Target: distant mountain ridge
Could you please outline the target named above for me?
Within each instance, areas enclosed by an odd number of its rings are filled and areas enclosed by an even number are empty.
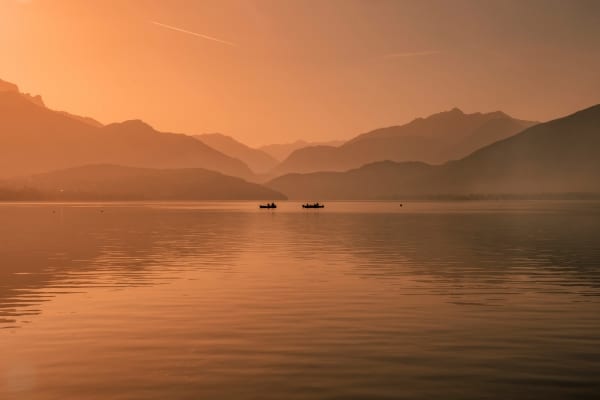
[[[561,193],[591,193],[600,194],[600,158],[597,153],[600,146],[600,104],[565,117],[530,127],[520,133],[487,146],[459,160],[436,166],[418,162],[378,162],[345,172],[321,172],[305,174],[289,174],[272,180],[268,185],[294,199],[386,199],[451,197],[518,195],[522,196],[539,195],[553,195]]]
[[[46,108],[40,98],[20,93],[15,85],[2,81],[0,87],[0,177],[20,176],[89,164],[113,164],[137,167],[162,168],[203,168],[241,177],[253,177],[252,171],[241,161],[225,155],[197,140],[187,135],[160,132],[141,121],[137,120],[111,124],[105,126],[93,120]]]
[[[275,190],[216,172],[198,168],[184,169],[156,169],[125,167],[113,165],[89,165],[29,176],[23,179],[13,180],[0,184],[0,201],[3,196],[19,199],[26,198],[41,200],[104,200],[108,201],[139,200],[276,200],[285,199],[285,196]]]
[[[510,136],[536,123],[515,119],[502,112],[480,113],[466,114],[456,108],[448,111],[432,115],[426,118],[418,118],[405,125],[383,128],[362,134],[337,147],[327,146],[318,146],[306,147],[295,151],[274,169],[274,173],[329,171],[343,171],[377,161],[389,160],[394,161],[421,161],[433,164],[438,164],[465,156],[480,147]]]
[[[292,143],[274,144],[266,145],[259,147],[259,150],[263,151],[269,154],[277,160],[282,161],[286,159],[289,155],[295,151],[306,147],[321,146],[327,146],[336,147],[341,145],[345,142],[342,140],[336,140],[321,142],[309,142],[302,140],[298,140]]]
[[[276,165],[278,161],[267,153],[261,150],[252,148],[240,142],[229,136],[218,133],[194,135],[194,137],[211,147],[229,156],[240,160],[247,164],[254,173],[266,173]]]
[[[0,93],[4,92],[15,93],[19,95],[25,99],[37,105],[42,107],[46,107],[45,103],[40,95],[33,95],[26,93],[21,93],[17,85],[0,79]],[[90,125],[98,127],[102,126],[102,124],[94,119],[89,117],[80,116],[69,113],[65,111],[55,111],[69,117],[80,121]]]
[[[29,101],[39,106],[45,107],[42,97],[39,95],[32,95],[28,93],[24,93],[20,92],[19,88],[16,84],[9,82],[0,79],[0,93],[11,93],[16,94]]]

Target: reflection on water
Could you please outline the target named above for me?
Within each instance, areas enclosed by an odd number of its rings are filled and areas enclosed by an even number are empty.
[[[0,399],[226,399],[573,398],[598,397],[600,382],[600,206],[597,202],[542,202],[499,202],[411,203],[400,208],[397,203],[328,203],[325,210],[302,210],[297,203],[281,203],[276,211],[258,210],[255,203],[54,204],[0,205]]]

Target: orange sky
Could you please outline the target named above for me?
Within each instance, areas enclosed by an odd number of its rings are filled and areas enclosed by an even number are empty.
[[[600,2],[592,0],[578,1],[395,1],[373,0],[299,1],[277,0],[263,1],[125,0],[0,0],[0,78],[17,83],[23,91],[42,94],[48,106],[94,117],[105,123],[140,117],[161,130],[190,133],[223,132],[253,145],[299,139],[322,140],[348,137],[378,127],[395,124],[457,106],[468,112],[502,110],[521,118],[547,120],[600,102]]]

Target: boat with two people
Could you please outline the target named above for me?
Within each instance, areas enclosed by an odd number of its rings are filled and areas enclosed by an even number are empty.
[[[277,208],[277,206],[273,201],[272,203],[262,204],[259,205],[259,208],[262,209],[273,209]]]
[[[321,204],[318,202],[314,203],[310,203],[302,204],[302,207],[305,208],[323,208],[325,207],[324,204]]]

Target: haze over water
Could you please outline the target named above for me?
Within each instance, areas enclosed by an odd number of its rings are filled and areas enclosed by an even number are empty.
[[[514,398],[594,398],[600,389],[600,202],[505,202],[409,203],[400,208],[397,202],[328,202],[324,210],[301,211],[299,203],[281,202],[277,211],[257,210],[255,202],[202,203],[62,204],[1,204],[0,213],[0,399],[283,399]]]

